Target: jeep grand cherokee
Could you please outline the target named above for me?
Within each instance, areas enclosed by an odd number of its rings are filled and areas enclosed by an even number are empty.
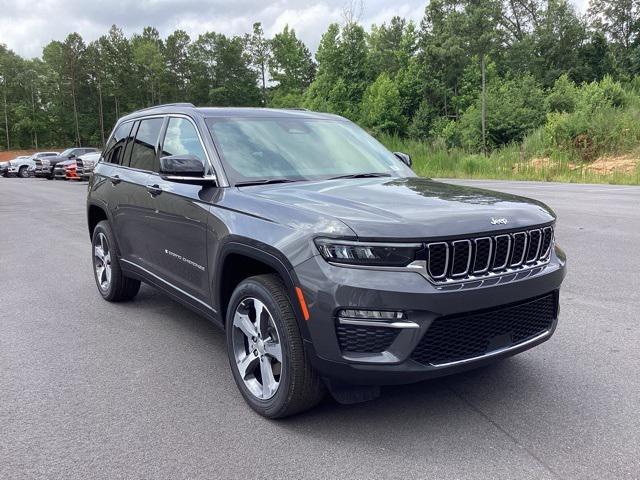
[[[338,116],[299,110],[196,108],[189,104],[173,104],[141,110],[119,120],[90,181],[87,207],[95,280],[100,294],[108,301],[128,301],[137,294],[141,281],[155,286],[224,328],[232,375],[247,403],[262,415],[276,419],[314,406],[328,389],[341,403],[375,398],[381,385],[414,382],[475,367],[521,352],[550,338],[558,318],[558,292],[565,273],[565,256],[554,242],[554,213],[541,202],[506,194],[451,185],[415,176],[408,155],[391,153],[356,125]]]

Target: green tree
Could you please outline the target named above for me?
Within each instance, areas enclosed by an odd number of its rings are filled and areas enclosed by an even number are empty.
[[[300,94],[311,84],[315,71],[315,66],[310,52],[303,42],[296,37],[295,30],[291,29],[286,25],[282,32],[275,34],[270,42],[271,50],[271,58],[269,62],[269,73],[272,81],[276,82],[275,93],[279,95]]]
[[[186,96],[190,74],[190,64],[189,51],[190,37],[184,30],[177,30],[167,37],[164,49],[164,57],[166,65],[166,75],[167,81],[165,86],[166,92],[164,95],[168,101],[177,102],[184,101]]]
[[[161,86],[165,70],[165,61],[163,53],[164,49],[164,45],[157,30],[152,27],[146,27],[143,31],[142,35],[134,35],[131,40],[131,45],[132,57],[134,64],[134,69],[140,79],[144,98],[149,99],[144,103],[151,105],[162,103]]]
[[[257,70],[260,82],[261,90],[261,102],[263,106],[267,106],[267,82],[266,73],[271,57],[271,42],[265,37],[262,26],[260,22],[255,22],[253,26],[252,34],[246,36],[246,41],[247,47],[251,60],[252,66]]]
[[[545,120],[545,97],[544,92],[533,76],[529,75],[507,79],[496,79],[488,85],[487,94],[487,110],[492,113],[487,117],[486,132],[486,139],[482,139],[482,129],[481,100],[467,109],[460,121],[460,128],[464,146],[471,148],[483,148],[485,140],[487,147],[493,148],[513,142],[521,141],[528,132],[542,125]]]
[[[207,103],[220,106],[255,106],[260,104],[261,95],[257,80],[257,72],[252,68],[250,55],[245,51],[245,40],[240,36],[230,37],[212,32],[200,36],[196,42],[194,54],[198,62],[202,62],[205,67],[201,73],[203,77],[199,80],[208,86]]]
[[[330,25],[328,30],[322,37],[316,56],[318,64],[318,72],[314,81],[310,86],[305,95],[305,105],[310,109],[327,110],[354,119],[359,118],[359,109],[363,94],[371,80],[368,65],[368,52],[364,29],[356,23],[348,23],[341,28],[336,24]]]
[[[377,133],[402,134],[405,128],[405,123],[400,106],[400,94],[395,84],[386,72],[380,75],[373,84],[368,87],[364,94],[361,109],[361,120],[362,124]]]

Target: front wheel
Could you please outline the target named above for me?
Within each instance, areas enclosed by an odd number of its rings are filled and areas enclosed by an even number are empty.
[[[25,166],[21,166],[18,172],[18,176],[21,178],[28,178],[29,174],[28,172],[28,168]]]
[[[139,290],[140,286],[140,281],[125,276],[121,269],[120,262],[115,249],[115,240],[108,221],[105,220],[98,223],[94,230],[92,237],[92,254],[94,270],[94,277],[99,291],[104,299],[113,302],[127,301],[135,297]]]
[[[228,355],[235,382],[249,405],[260,414],[269,418],[282,418],[311,408],[322,400],[325,390],[322,381],[312,367],[305,353],[302,340],[290,300],[282,280],[277,275],[259,275],[244,280],[235,290],[230,300],[226,322],[226,332]]]

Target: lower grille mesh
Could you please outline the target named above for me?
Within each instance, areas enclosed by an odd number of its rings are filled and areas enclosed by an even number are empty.
[[[336,325],[339,343],[342,350],[346,352],[363,353],[379,353],[387,350],[398,334],[398,330],[392,328],[348,325]]]
[[[496,350],[512,346],[539,335],[550,329],[557,314],[557,301],[555,292],[544,296],[513,305],[491,310],[438,318],[431,325],[413,352],[411,358],[425,365],[436,365],[481,356]]]

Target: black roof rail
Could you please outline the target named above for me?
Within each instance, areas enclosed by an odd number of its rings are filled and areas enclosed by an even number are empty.
[[[187,102],[184,102],[180,103],[172,103],[156,105],[149,107],[137,110],[136,111],[136,112],[140,111],[144,111],[158,108],[169,107],[186,107],[195,108],[195,105],[191,103]]]

